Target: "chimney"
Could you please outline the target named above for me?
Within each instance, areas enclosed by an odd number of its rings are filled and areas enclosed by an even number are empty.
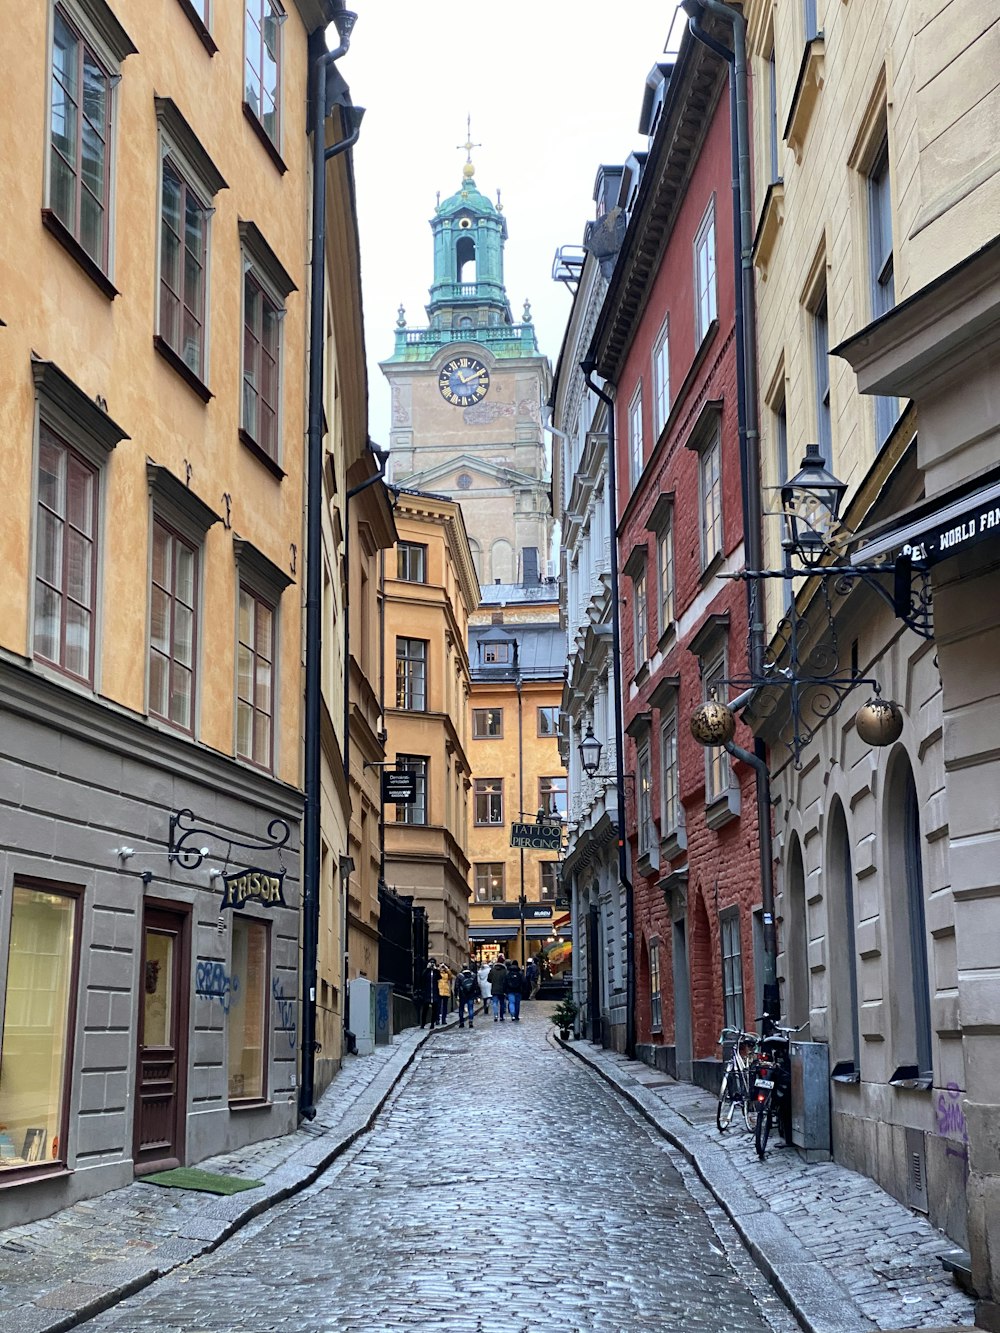
[[[496,626],[502,626],[504,622],[504,613],[502,609],[493,611],[491,615],[491,625]]]

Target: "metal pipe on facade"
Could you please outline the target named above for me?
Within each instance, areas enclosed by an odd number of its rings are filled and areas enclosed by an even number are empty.
[[[313,67],[312,130],[313,136],[309,370],[306,477],[306,636],[303,835],[302,1014],[300,1113],[305,1119],[315,1119],[316,998],[318,975],[320,852],[322,581],[322,454],[325,267],[326,161],[338,152],[346,151],[357,139],[360,121],[355,122],[351,133],[332,148],[326,149],[327,71],[347,52],[356,15],[342,10],[335,17],[341,45],[316,57]]]
[[[616,747],[616,787],[618,806],[618,856],[619,878],[625,892],[626,920],[626,1054],[630,1059],[635,1054],[635,971],[634,948],[634,890],[628,867],[625,834],[624,747],[623,734],[623,691],[621,669],[621,645],[617,532],[617,482],[614,399],[597,385],[593,378],[597,361],[590,358],[580,363],[588,387],[608,407],[608,487],[612,524],[612,535],[610,543],[610,573],[612,616],[614,719]]]
[[[734,208],[734,243],[738,406],[745,559],[750,569],[763,569],[761,470],[756,365],[757,361],[756,316],[752,252],[753,241],[745,18],[741,12],[720,0],[682,0],[692,36],[726,60],[729,65]],[[780,1017],[780,1002],[776,974],[776,948],[770,782],[763,741],[755,738],[755,755],[747,760],[755,770],[764,944],[764,1012],[772,1018]],[[758,678],[764,669],[765,631],[761,602],[754,580],[747,580],[750,674]],[[731,51],[699,26],[705,11],[717,15],[732,26],[734,45]]]

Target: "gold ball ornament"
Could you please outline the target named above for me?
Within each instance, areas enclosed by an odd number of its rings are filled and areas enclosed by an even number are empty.
[[[705,746],[720,746],[731,740],[735,734],[736,724],[736,715],[727,705],[711,699],[699,706],[691,716],[690,725],[691,733],[696,741]]]
[[[855,723],[857,733],[864,742],[874,747],[884,747],[892,744],[900,737],[903,726],[903,716],[901,708],[896,702],[875,696],[862,706],[856,714]]]

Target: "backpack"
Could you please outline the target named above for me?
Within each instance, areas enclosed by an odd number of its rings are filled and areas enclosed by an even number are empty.
[[[459,978],[459,992],[462,999],[468,999],[474,996],[477,984],[477,979],[471,974],[462,973]]]
[[[520,992],[523,984],[523,975],[520,969],[509,968],[507,972],[507,976],[505,984],[505,994],[514,994]]]

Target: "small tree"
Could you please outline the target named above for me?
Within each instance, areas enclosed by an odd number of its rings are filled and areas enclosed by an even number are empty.
[[[580,1008],[572,998],[566,997],[559,1003],[551,1016],[551,1020],[560,1030],[565,1037],[572,1028]]]

